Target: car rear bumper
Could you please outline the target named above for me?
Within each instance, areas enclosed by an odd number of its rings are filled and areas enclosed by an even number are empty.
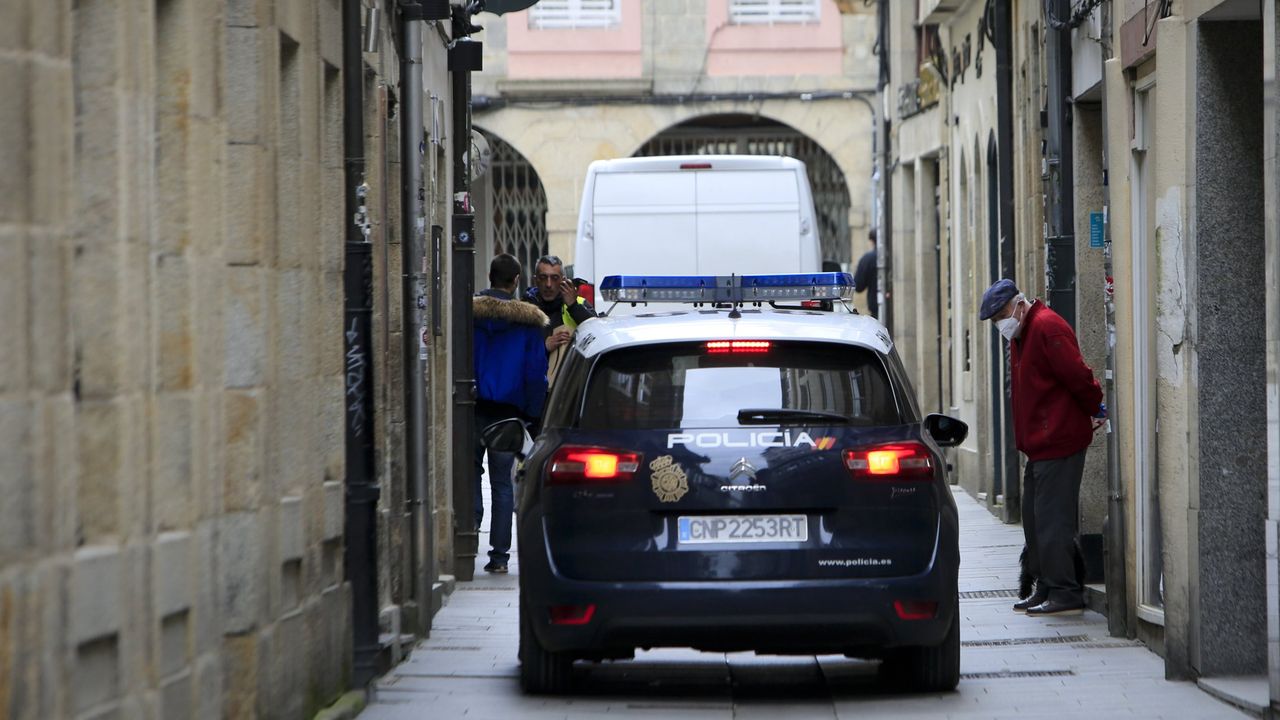
[[[938,645],[945,637],[956,611],[958,556],[953,552],[938,552],[930,569],[918,575],[899,578],[798,580],[794,581],[627,582],[598,582],[567,579],[556,574],[543,545],[538,552],[521,554],[521,595],[539,642],[548,650],[593,655],[650,647],[686,647],[715,651],[753,651],[772,654],[844,654],[873,658],[889,647]],[[551,606],[595,606],[589,621],[581,625],[559,625],[550,623]],[[895,607],[895,601],[936,601],[936,615],[927,619],[902,619]],[[939,563],[939,557],[955,558]]]

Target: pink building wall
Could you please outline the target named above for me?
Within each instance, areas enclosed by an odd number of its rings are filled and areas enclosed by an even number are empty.
[[[515,79],[586,78],[640,78],[643,72],[641,0],[623,0],[620,10],[621,18],[618,26],[610,28],[530,29],[528,11],[511,14],[508,21],[508,77]]]
[[[729,21],[729,0],[706,0],[708,56],[706,72],[708,76],[764,76],[839,75],[842,71],[843,46],[841,17],[834,0],[822,0],[819,23],[735,25]]]
[[[834,0],[823,0],[818,23],[735,25],[729,23],[729,0],[706,0],[707,76],[830,76],[842,73],[843,46],[841,17]],[[620,24],[613,28],[530,29],[528,11],[511,14],[508,20],[508,77],[513,79],[638,78],[643,76],[642,0],[622,0]]]

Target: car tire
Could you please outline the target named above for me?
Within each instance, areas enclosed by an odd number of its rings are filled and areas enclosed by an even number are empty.
[[[911,692],[946,692],[954,690],[958,684],[960,672],[960,615],[957,603],[952,622],[944,639],[938,646],[899,648],[886,656],[881,665],[881,675],[893,688]]]
[[[563,694],[569,691],[572,674],[573,658],[565,653],[547,651],[539,642],[533,629],[532,619],[522,596],[519,608],[520,624],[520,640],[519,651],[521,687],[526,694]]]

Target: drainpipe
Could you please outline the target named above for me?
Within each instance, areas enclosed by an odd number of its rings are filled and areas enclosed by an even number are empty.
[[[434,563],[433,531],[426,501],[429,495],[427,476],[428,465],[426,387],[425,377],[428,346],[424,337],[426,297],[425,286],[425,233],[423,173],[423,99],[422,36],[425,16],[423,6],[416,2],[402,2],[400,9],[402,49],[400,57],[401,100],[400,129],[401,187],[402,356],[405,422],[406,513],[409,517],[411,563],[409,596],[414,600],[416,629],[422,631],[429,627]]]
[[[1103,145],[1103,180],[1107,201],[1104,211],[1104,272],[1107,282],[1104,292],[1105,323],[1107,351],[1104,389],[1109,415],[1107,424],[1106,465],[1108,496],[1108,511],[1103,523],[1106,553],[1105,570],[1108,627],[1111,635],[1117,637],[1129,637],[1127,585],[1126,515],[1123,479],[1120,469],[1118,446],[1118,402],[1115,384],[1116,368],[1116,326],[1113,287],[1110,281],[1114,276],[1112,239],[1109,220],[1112,187],[1109,181],[1109,94],[1104,87],[1102,107]],[[1112,30],[1112,9],[1110,4],[1102,4],[1102,50],[1104,63],[1112,58],[1110,39]]]
[[[1046,136],[1047,187],[1046,192],[1046,221],[1049,235],[1046,239],[1046,280],[1047,298],[1053,309],[1074,327],[1076,316],[1076,282],[1073,204],[1073,184],[1071,114],[1071,29],[1067,20],[1071,15],[1070,0],[1044,0],[1047,21],[1046,38],[1048,86],[1047,101],[1048,126]]]
[[[344,298],[345,458],[346,462],[344,579],[351,585],[353,621],[353,686],[363,688],[376,676],[379,647],[376,518],[380,489],[377,481],[374,433],[373,366],[371,362],[373,301],[372,292],[372,246],[369,240],[370,227],[365,200],[368,188],[365,179],[363,108],[362,0],[342,0],[342,24],[344,108],[345,259]]]
[[[470,199],[469,155],[471,140],[471,72],[481,70],[482,43],[469,40],[470,33],[476,31],[466,9],[454,7],[452,23],[454,42],[449,51],[449,70],[451,74],[453,107],[453,228],[451,278],[453,369],[453,445],[454,575],[458,581],[473,581],[478,547],[478,530],[474,522],[474,491],[475,393],[472,298],[474,294],[475,216]]]
[[[1003,278],[1017,278],[1013,195],[1014,187],[1014,160],[1012,78],[1012,58],[1013,38],[1011,0],[995,0],[995,36],[997,103],[997,168],[999,192],[998,201],[1000,267]],[[1015,441],[1012,422],[1004,422],[1003,427],[1004,499],[1003,520],[1009,524],[1021,521],[1021,491],[1018,454]],[[1004,372],[1004,418],[1012,418],[1010,373]]]
[[[893,313],[889,301],[892,295],[890,284],[892,277],[892,204],[891,121],[888,109],[891,79],[890,64],[890,0],[879,0],[879,79],[878,83],[879,99],[882,105],[881,122],[879,127],[881,156],[879,165],[881,201],[879,211],[877,235],[877,292],[881,323],[893,333]]]

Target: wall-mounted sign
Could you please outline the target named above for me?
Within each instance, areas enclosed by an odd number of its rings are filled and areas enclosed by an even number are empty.
[[[1092,212],[1089,214],[1090,226],[1090,248],[1104,248],[1104,214],[1101,212]]]

